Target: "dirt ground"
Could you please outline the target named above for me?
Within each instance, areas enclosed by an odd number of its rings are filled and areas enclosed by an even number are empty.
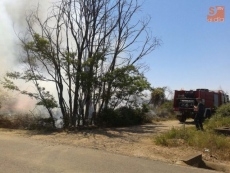
[[[47,143],[51,145],[69,145],[79,147],[77,146],[96,149],[130,156],[141,157],[172,163],[174,163],[182,159],[182,158],[195,153],[199,153],[203,155],[205,160],[217,162],[221,162],[221,160],[214,158],[207,153],[204,148],[202,151],[196,150],[190,147],[185,147],[182,142],[181,146],[175,147],[167,147],[157,146],[154,142],[154,136],[159,134],[174,127],[184,127],[178,121],[174,120],[167,121],[157,122],[153,124],[149,124],[140,126],[129,127],[123,128],[110,128],[102,129],[86,130],[78,132],[58,132],[47,134],[39,134],[34,132],[22,130],[9,130],[1,129],[0,134],[2,133],[6,134],[10,137],[12,135],[19,135],[23,137],[29,138]],[[194,126],[193,122],[187,122],[184,126]]]

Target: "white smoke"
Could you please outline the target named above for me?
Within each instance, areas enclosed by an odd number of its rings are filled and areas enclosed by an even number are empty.
[[[26,29],[26,22],[25,20],[27,15],[38,8],[39,5],[39,16],[44,17],[46,16],[47,9],[51,6],[51,1],[47,0],[1,0],[0,3],[0,9],[1,13],[0,18],[1,23],[0,26],[0,54],[1,66],[0,71],[1,75],[0,77],[2,77],[6,71],[10,71],[14,66],[18,59],[19,55],[19,41],[17,35],[24,32]]]
[[[0,0],[0,9],[1,13],[0,18],[1,23],[0,24],[0,80],[2,80],[6,72],[13,71],[18,71],[22,70],[22,66],[18,63],[20,58],[20,49],[18,35],[25,33],[27,25],[26,24],[26,16],[32,12],[38,9],[39,15],[43,20],[47,15],[47,11],[51,6],[54,1],[48,0]],[[17,95],[16,99],[10,103],[8,99],[7,104],[16,110],[27,109],[33,109],[35,102],[35,100],[32,100],[26,96]],[[21,87],[24,83],[20,83]],[[24,86],[27,88],[29,86]]]

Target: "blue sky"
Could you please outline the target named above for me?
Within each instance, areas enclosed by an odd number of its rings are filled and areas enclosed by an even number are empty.
[[[144,58],[144,62],[149,65],[150,70],[145,74],[153,87],[160,87],[167,86],[172,90],[179,90],[183,88],[187,90],[199,88],[207,88],[211,90],[215,90],[222,89],[230,94],[230,81],[228,77],[230,73],[230,18],[230,1],[226,0],[155,0],[145,0],[141,10],[151,16],[150,27],[154,36],[159,37],[162,41],[162,45]],[[224,6],[225,10],[225,18],[224,22],[207,22],[207,16],[209,13],[209,7]]]
[[[180,88],[186,89],[207,88],[213,90],[222,89],[230,94],[230,80],[228,79],[230,60],[230,1],[228,0],[143,0],[142,12],[151,16],[151,21],[149,26],[154,36],[159,37],[162,41],[162,45],[143,59],[144,62],[149,65],[150,69],[145,75],[153,87],[159,87],[168,86],[171,90],[182,89]],[[15,40],[12,24],[6,15],[3,3],[6,2],[15,2],[16,5],[10,9],[16,13],[13,17],[17,20],[21,18],[18,14],[17,8],[21,9],[31,0],[24,0],[22,4],[22,0],[0,0],[1,21],[0,28],[1,33],[0,44],[2,47],[0,50],[0,55],[8,58],[1,58],[1,67],[0,72],[2,72],[4,68],[9,68],[14,57],[13,50],[9,51],[9,49]],[[225,22],[208,22],[207,17],[210,7],[214,7],[217,6],[225,6]],[[39,0],[40,2],[48,2],[45,0]]]

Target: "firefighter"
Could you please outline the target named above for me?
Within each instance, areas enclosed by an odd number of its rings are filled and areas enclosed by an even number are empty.
[[[196,99],[198,103],[196,107],[195,105],[194,107],[197,112],[195,117],[195,121],[196,129],[199,130],[204,130],[203,127],[204,115],[205,107],[204,109],[204,104],[202,103],[202,99],[200,98],[198,98]]]

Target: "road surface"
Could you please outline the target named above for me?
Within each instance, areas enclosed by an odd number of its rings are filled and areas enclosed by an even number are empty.
[[[114,154],[98,150],[77,147],[65,145],[55,144],[47,142],[34,140],[30,138],[26,138],[21,136],[11,136],[10,138],[5,134],[0,134],[0,164],[1,172],[8,173],[93,173],[91,172],[98,173],[154,173],[160,172],[168,173],[181,172],[192,173],[196,173],[205,172],[207,173],[216,172],[208,170],[169,164],[167,163],[145,159],[125,156]]]

